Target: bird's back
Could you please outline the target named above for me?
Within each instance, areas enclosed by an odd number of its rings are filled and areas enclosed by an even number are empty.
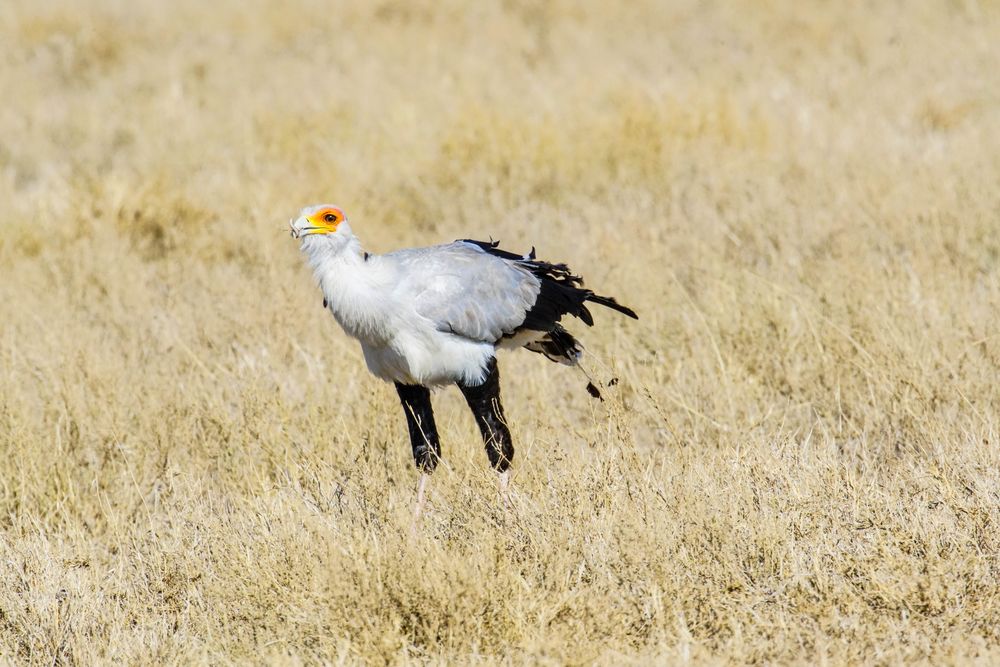
[[[437,330],[481,342],[495,343],[518,327],[535,301],[540,289],[540,280],[529,271],[515,263],[487,253],[475,246],[462,241],[448,244],[397,251],[382,256],[383,260],[395,266],[399,280],[394,290],[397,299],[412,306],[420,315],[432,321]]]

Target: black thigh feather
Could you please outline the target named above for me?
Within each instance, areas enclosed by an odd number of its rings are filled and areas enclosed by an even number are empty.
[[[464,395],[480,429],[488,457],[493,468],[500,472],[504,472],[509,468],[514,456],[514,447],[501,402],[499,376],[497,361],[495,357],[489,360],[485,381],[479,385],[469,385],[459,382],[458,386]]]
[[[419,385],[408,385],[396,382],[395,386],[405,413],[415,465],[423,471],[429,472],[434,470],[441,455],[440,443],[434,418],[429,389]]]

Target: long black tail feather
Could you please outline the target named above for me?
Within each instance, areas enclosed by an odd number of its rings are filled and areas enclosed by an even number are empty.
[[[634,310],[618,303],[615,298],[597,295],[591,292],[589,296],[586,299],[587,301],[594,302],[621,313],[638,321],[638,317]]]

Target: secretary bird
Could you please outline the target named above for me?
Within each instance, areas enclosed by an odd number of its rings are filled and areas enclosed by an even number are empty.
[[[496,350],[522,347],[569,366],[578,365],[584,349],[558,321],[568,313],[592,327],[594,321],[585,303],[596,303],[637,319],[635,311],[583,287],[581,278],[572,274],[567,266],[536,260],[534,249],[524,257],[499,249],[498,243],[466,240],[423,248],[404,249],[381,255],[365,253],[341,209],[331,205],[307,206],[290,225],[292,236],[302,240],[301,246],[324,294],[324,303],[347,334],[359,340],[367,366],[375,376],[394,383],[406,417],[415,465],[421,471],[413,522],[421,513],[427,480],[442,454],[433,414],[429,388],[455,383],[461,389],[480,429],[490,463],[500,476],[500,491],[505,503],[514,448],[502,407]],[[587,389],[596,397],[601,396],[591,381]]]

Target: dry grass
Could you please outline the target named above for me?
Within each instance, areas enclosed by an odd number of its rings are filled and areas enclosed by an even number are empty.
[[[665,3],[485,2],[166,2],[6,0],[0,14],[0,467],[0,659],[19,664],[317,662],[649,663],[1000,662],[1000,389],[1000,67],[1000,9],[995,2],[845,3]],[[518,450],[517,511],[501,512],[475,427],[456,390],[436,397],[446,451],[421,536],[406,541],[415,474],[395,394],[365,373],[359,352],[320,307],[320,296],[282,225],[302,204],[325,200],[341,203],[371,250],[490,235],[569,263],[642,314],[638,324],[603,312],[595,330],[573,327],[621,380],[602,405],[587,398],[580,377],[525,352],[502,357],[502,372]]]

